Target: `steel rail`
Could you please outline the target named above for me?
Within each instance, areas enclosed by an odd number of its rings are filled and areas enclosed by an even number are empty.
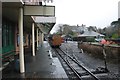
[[[87,68],[80,64],[78,60],[76,59],[75,59],[66,53],[66,52],[59,48],[63,53],[76,63],[81,67],[83,68],[81,69],[83,69],[87,72],[93,77],[96,79],[94,80],[101,80],[99,78],[95,76],[92,72],[89,72],[91,71],[87,69]]]
[[[82,80],[81,77],[81,76],[78,72],[77,70],[76,70],[71,66],[69,61],[67,59],[66,62],[68,65],[76,75],[77,75],[80,80]]]
[[[64,59],[60,53],[55,49],[54,49],[65,62],[74,73],[78,78],[79,80],[83,80],[81,78],[81,75],[71,66],[69,61]]]

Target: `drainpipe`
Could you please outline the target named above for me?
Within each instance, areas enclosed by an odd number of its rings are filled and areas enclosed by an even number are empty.
[[[20,73],[24,73],[25,72],[24,61],[24,53],[23,40],[23,8],[20,8],[19,11],[19,18],[18,22],[19,20],[18,25],[19,29],[20,41],[19,47],[20,51],[19,55],[20,63]]]

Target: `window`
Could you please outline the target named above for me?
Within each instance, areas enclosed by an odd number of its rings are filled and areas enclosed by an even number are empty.
[[[2,28],[2,46],[5,47],[6,45],[6,23],[4,21]]]
[[[9,44],[9,24],[6,24],[6,46],[10,45]]]
[[[14,35],[12,29],[12,24],[10,22],[4,21],[2,27],[2,47],[5,47],[13,44],[14,39],[13,36]]]

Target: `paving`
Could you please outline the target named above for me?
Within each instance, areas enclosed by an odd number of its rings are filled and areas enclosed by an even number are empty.
[[[48,43],[46,42],[44,42],[42,46],[39,46],[37,51],[36,52],[36,56],[33,57],[31,53],[25,53],[25,73],[21,74],[20,74],[19,70],[18,72],[16,66],[18,67],[18,65],[16,65],[15,66],[14,61],[7,66],[2,72],[2,77],[3,79],[12,78],[21,79],[25,79],[29,78],[31,79],[35,79],[35,78],[39,80],[39,79],[43,78],[48,79],[66,79],[64,80],[68,79],[68,78],[65,71],[64,70],[59,60],[56,56],[52,56],[51,48],[50,47]]]

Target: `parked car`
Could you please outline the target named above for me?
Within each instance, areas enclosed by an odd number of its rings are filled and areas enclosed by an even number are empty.
[[[72,41],[72,38],[67,38],[68,41]]]

